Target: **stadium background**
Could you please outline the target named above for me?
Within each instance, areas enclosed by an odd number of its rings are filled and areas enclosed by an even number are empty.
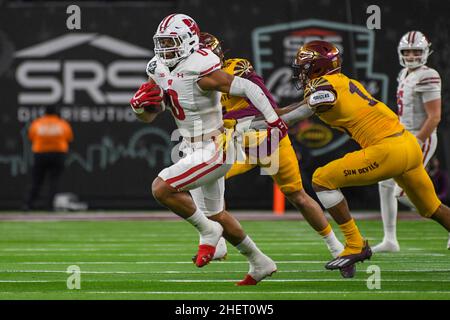
[[[0,209],[19,209],[29,181],[31,154],[24,134],[28,124],[42,109],[44,104],[57,104],[73,126],[75,138],[60,191],[74,192],[93,209],[160,209],[149,193],[151,181],[161,169],[170,163],[171,133],[175,126],[168,112],[151,126],[134,121],[127,102],[138,85],[145,80],[145,64],[151,58],[153,45],[152,36],[161,19],[172,12],[182,12],[192,16],[203,30],[215,34],[224,41],[224,48],[229,49],[228,56],[249,58],[270,84],[270,88],[282,106],[298,99],[286,79],[293,50],[306,39],[316,36],[331,40],[344,47],[344,72],[365,82],[376,98],[384,100],[395,110],[396,76],[400,68],[397,53],[397,42],[407,30],[419,29],[429,36],[435,50],[428,63],[440,72],[443,82],[443,116],[439,131],[438,157],[446,171],[450,166],[450,115],[448,106],[450,87],[447,79],[450,69],[448,60],[450,23],[445,16],[436,14],[447,10],[446,1],[415,1],[411,3],[400,1],[319,0],[315,1],[221,1],[190,0],[186,1],[140,1],[126,2],[104,1],[76,1],[81,8],[81,30],[67,30],[66,25],[66,7],[74,2],[50,1],[0,1],[0,189]],[[305,122],[291,129],[296,148],[300,153],[305,185],[315,168],[356,148],[355,144],[318,123]],[[270,209],[272,201],[272,180],[255,171],[228,181],[226,196],[229,208],[252,209]],[[377,185],[344,190],[353,209],[378,209]],[[367,18],[366,7],[375,3],[381,7],[381,30],[370,31],[365,28]],[[96,81],[91,91],[76,90],[90,81]]]

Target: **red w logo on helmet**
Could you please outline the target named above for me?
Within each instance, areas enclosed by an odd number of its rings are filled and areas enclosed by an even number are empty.
[[[192,33],[199,35],[200,33],[199,27],[198,26],[193,20],[189,19],[183,19],[182,21],[187,25]]]

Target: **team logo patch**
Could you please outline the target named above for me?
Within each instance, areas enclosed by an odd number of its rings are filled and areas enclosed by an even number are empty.
[[[336,99],[336,98],[333,92],[329,91],[320,90],[311,94],[309,98],[309,105],[312,106],[316,106],[322,104],[326,104],[333,103]]]
[[[157,62],[155,61],[150,61],[146,68],[147,74],[155,74],[155,70],[157,65]]]

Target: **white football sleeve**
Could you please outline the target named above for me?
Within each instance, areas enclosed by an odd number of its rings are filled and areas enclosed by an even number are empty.
[[[307,104],[303,104],[291,111],[285,114],[281,115],[281,118],[289,125],[293,124],[301,120],[307,119],[308,118],[314,114],[314,110],[310,108]]]
[[[427,92],[422,92],[421,97],[422,95],[422,102],[424,103],[435,100],[440,99],[441,99],[441,92],[439,91],[429,91]]]
[[[261,88],[257,85],[251,81],[237,76],[235,76],[231,84],[229,94],[233,96],[247,97],[252,103],[263,115],[268,122],[273,122],[277,120],[278,116],[274,110],[268,99]]]

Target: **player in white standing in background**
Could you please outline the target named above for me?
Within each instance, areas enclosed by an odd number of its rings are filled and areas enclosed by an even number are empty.
[[[437,142],[436,130],[441,118],[441,79],[437,71],[426,66],[427,60],[431,53],[430,48],[431,44],[422,32],[416,31],[410,31],[401,38],[398,47],[398,52],[400,63],[404,68],[399,72],[397,94],[398,114],[401,122],[405,128],[414,134],[422,148],[424,167],[435,153]],[[398,206],[397,200],[411,208],[415,208],[400,187],[391,179],[379,182],[380,204],[384,230],[384,239],[381,243],[372,248],[372,252],[398,252],[400,248],[396,234]]]
[[[200,31],[196,23],[191,17],[181,14],[171,14],[161,21],[154,36],[155,56],[147,65],[148,82],[144,83],[131,100],[131,106],[141,121],[152,122],[165,104],[161,100],[169,102],[176,123],[183,140],[183,158],[169,167],[162,170],[152,183],[152,193],[157,201],[193,225],[200,234],[200,243],[195,264],[199,267],[206,265],[213,258],[217,244],[222,234],[227,239],[234,236],[240,236],[243,240],[235,247],[249,260],[250,270],[245,279],[236,284],[241,285],[253,285],[276,271],[276,264],[258,249],[254,242],[245,234],[237,220],[224,211],[224,176],[234,161],[225,161],[227,155],[222,116],[222,107],[220,103],[221,92],[248,98],[261,111],[273,133],[281,135],[287,133],[287,126],[276,114],[267,98],[259,87],[250,81],[221,71],[221,60],[208,49],[199,49],[199,37]]]

